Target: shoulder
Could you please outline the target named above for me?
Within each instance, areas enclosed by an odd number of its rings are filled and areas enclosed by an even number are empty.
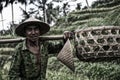
[[[24,42],[22,42],[18,43],[18,44],[15,48],[18,50],[22,49],[24,45]]]

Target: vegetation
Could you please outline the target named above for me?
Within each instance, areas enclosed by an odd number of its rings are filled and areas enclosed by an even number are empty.
[[[35,11],[35,9],[31,10],[28,12],[27,13],[26,8],[24,9],[22,9],[24,14],[24,18],[23,20],[34,14],[36,14],[35,18],[36,17],[49,23],[52,21],[56,24],[55,25],[51,27],[51,29],[49,33],[47,33],[48,35],[59,34],[64,34],[62,33],[66,30],[72,31],[78,29],[83,29],[94,26],[105,26],[109,25],[112,26],[112,25],[116,26],[120,26],[120,2],[119,0],[98,0],[93,3],[91,7],[89,4],[89,2],[87,2],[87,10],[86,8],[80,9],[75,10],[69,13],[68,11],[67,13],[68,7],[66,6],[70,6],[67,3],[62,6],[63,7],[58,6],[55,8],[52,7],[52,1],[50,4],[46,4],[48,0],[18,0],[19,3],[21,1],[22,4],[27,6],[28,5],[32,3],[33,4],[40,10],[42,9],[42,11],[48,16],[42,15],[41,16],[43,17],[38,16],[39,12]],[[47,76],[48,80],[119,80],[120,75],[120,60],[119,58],[108,62],[86,62],[78,60],[75,56],[74,60],[75,62],[75,67],[76,69],[74,73],[54,57],[53,56],[49,58],[47,73]],[[11,58],[12,53],[14,52],[14,48],[17,44],[18,43],[13,44],[7,43],[9,44],[0,44],[0,80],[7,80],[7,76],[9,69],[10,63],[12,59]],[[11,38],[11,37],[14,38],[18,37],[14,35],[11,36],[11,30],[7,31],[4,31],[7,33],[0,32],[1,36],[0,39]],[[3,2],[1,2],[4,1],[4,2],[6,6],[9,4],[6,0],[2,0],[2,1],[0,1],[0,11],[2,15],[2,9],[4,9]],[[53,0],[53,2],[58,2],[60,3],[64,0]],[[37,5],[32,1],[39,1]],[[63,11],[64,15],[60,15],[61,13],[61,11]],[[47,14],[44,10],[46,9],[48,13]],[[8,0],[9,1],[17,1],[15,0]],[[12,20],[13,22],[14,20],[14,16]],[[63,9],[65,10],[61,10],[62,9]]]

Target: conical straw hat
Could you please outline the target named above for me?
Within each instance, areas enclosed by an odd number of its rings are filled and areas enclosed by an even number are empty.
[[[17,27],[15,30],[15,33],[19,36],[25,37],[25,28],[30,26],[31,25],[37,26],[40,27],[40,35],[44,34],[49,31],[50,27],[47,23],[41,21],[32,17],[29,18],[19,25]]]

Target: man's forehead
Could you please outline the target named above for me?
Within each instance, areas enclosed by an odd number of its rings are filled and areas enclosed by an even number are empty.
[[[38,26],[34,25],[30,25],[25,28],[40,28]]]

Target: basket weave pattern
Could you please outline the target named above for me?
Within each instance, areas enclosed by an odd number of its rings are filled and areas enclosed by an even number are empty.
[[[75,68],[73,58],[72,49],[69,39],[68,39],[65,44],[64,46],[57,56],[58,61],[59,60],[68,67],[74,72]]]
[[[96,59],[105,58],[113,58],[120,57],[119,48],[120,50],[120,27],[118,26],[103,26],[99,27],[94,27],[82,30],[76,31],[75,34],[75,40],[77,44],[76,46],[77,52],[76,54],[79,59],[82,60]]]

